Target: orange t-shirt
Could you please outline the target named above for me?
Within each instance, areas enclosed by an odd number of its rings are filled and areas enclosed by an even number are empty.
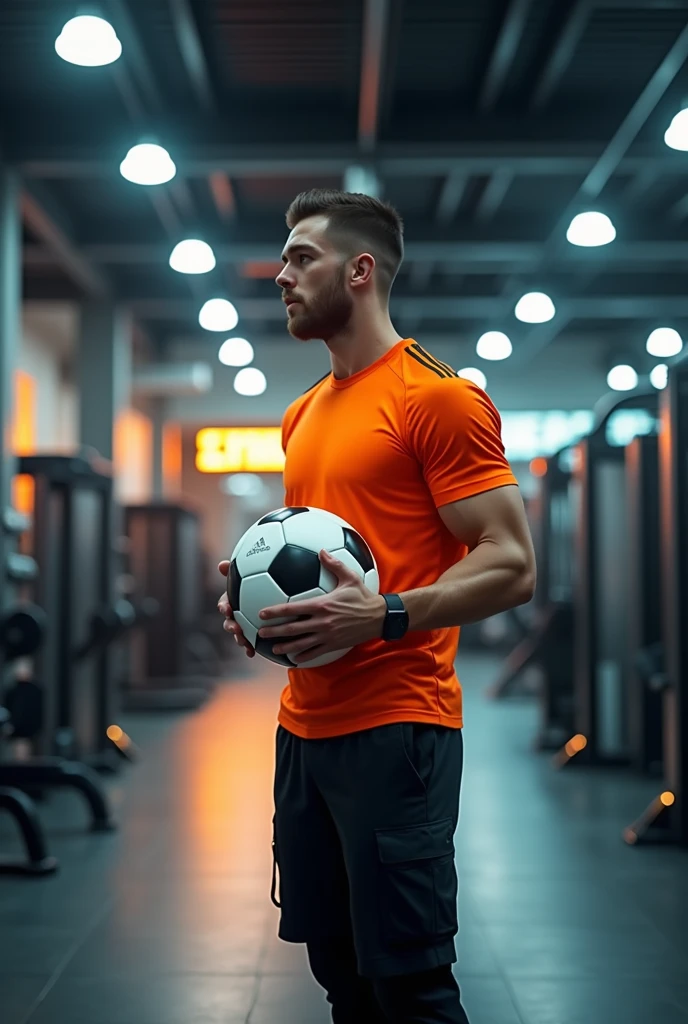
[[[345,519],[364,537],[376,558],[381,593],[402,592],[430,585],[468,552],[444,525],[436,508],[516,481],[503,452],[500,417],[486,393],[428,354],[411,339],[401,341],[369,367],[343,380],[329,375],[293,403],[285,413],[282,430],[285,454],[285,505],[321,507]],[[408,632],[401,641],[374,640],[357,646],[338,661],[319,668],[290,670],[278,717],[285,729],[303,738],[331,737],[396,722],[422,722],[462,728],[462,694],[454,666],[460,629],[456,628]]]

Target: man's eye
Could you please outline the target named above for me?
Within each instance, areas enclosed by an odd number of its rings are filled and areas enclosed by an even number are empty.
[[[299,259],[302,264],[304,260],[307,260],[311,258],[311,257],[306,254],[301,254],[299,258]]]

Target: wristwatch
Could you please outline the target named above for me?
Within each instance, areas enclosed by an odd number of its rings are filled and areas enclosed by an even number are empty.
[[[383,594],[382,596],[386,602],[387,610],[383,626],[382,638],[386,641],[400,640],[406,633],[409,625],[409,617],[402,601],[398,594]]]

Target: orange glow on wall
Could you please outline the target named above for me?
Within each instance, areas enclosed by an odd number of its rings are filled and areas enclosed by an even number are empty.
[[[533,476],[538,477],[544,477],[547,473],[547,460],[543,457],[535,457],[530,464],[530,471]]]
[[[205,428],[196,434],[196,467],[200,472],[209,473],[250,472],[258,473],[271,472],[282,472],[284,468],[285,458],[282,446],[280,427],[223,427],[219,428]]]
[[[132,503],[149,501],[152,488],[152,450],[153,428],[150,419],[135,409],[127,408],[119,413],[115,422],[113,438],[113,459],[116,489],[118,500]]]
[[[31,375],[22,370],[16,370],[14,376],[14,389],[11,434],[12,452],[17,456],[33,454],[35,450],[36,436],[36,381]],[[21,474],[14,477],[12,484],[12,504],[20,512],[31,516],[34,506],[34,478],[28,475]]]
[[[172,422],[164,423],[162,435],[162,472],[163,492],[166,497],[174,497],[180,494],[182,486],[182,477],[183,455],[181,424]]]

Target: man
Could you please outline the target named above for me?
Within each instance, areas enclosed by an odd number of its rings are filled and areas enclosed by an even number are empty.
[[[338,586],[328,595],[301,603],[298,623],[270,626],[270,620],[294,609],[266,608],[260,633],[298,662],[350,646],[349,654],[324,668],[291,670],[279,713],[275,791],[275,857],[280,879],[281,939],[306,943],[312,973],[326,991],[335,1024],[468,1022],[451,966],[456,959],[457,885],[454,852],[463,757],[461,691],[454,668],[460,626],[528,601],[534,590],[534,557],[522,501],[500,440],[500,420],[487,395],[410,339],[402,339],[389,319],[389,293],[403,256],[402,223],[393,207],[363,195],[318,189],[297,196],[286,215],[290,232],[277,281],[287,307],[288,330],[298,340],[322,339],[329,349],[332,371],[290,406],[283,420],[286,504],[322,507],[346,519],[368,542],[378,561],[381,594],[371,594],[352,571],[323,551],[321,563],[338,577]],[[224,596],[219,605],[236,640],[253,656]]]

